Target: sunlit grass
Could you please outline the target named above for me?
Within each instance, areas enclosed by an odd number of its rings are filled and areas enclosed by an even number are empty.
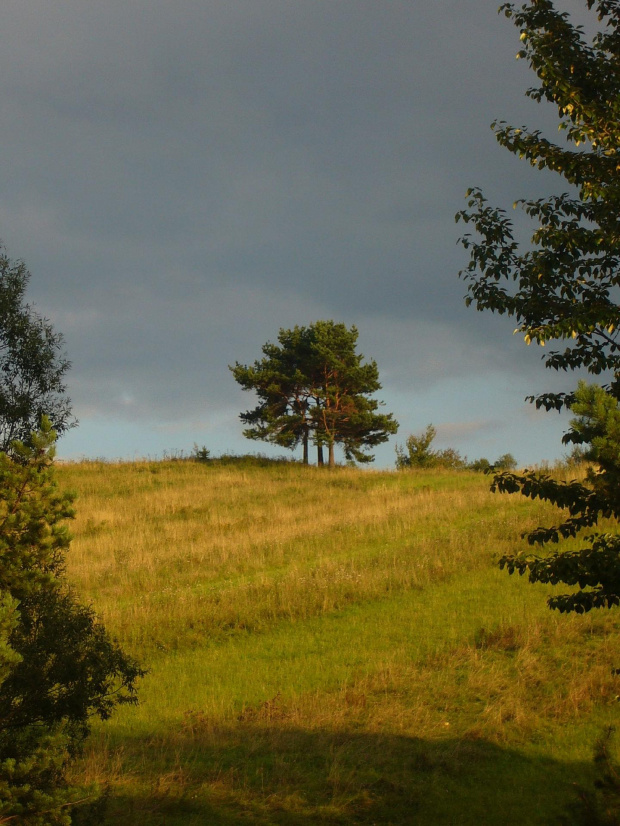
[[[108,627],[148,668],[138,707],[122,711],[95,731],[79,770],[81,778],[111,784],[110,822],[157,824],[244,823],[539,823],[559,814],[573,795],[571,784],[589,779],[591,742],[602,725],[616,720],[619,687],[611,669],[620,662],[615,612],[583,618],[558,615],[545,608],[547,590],[497,571],[498,556],[522,547],[521,532],[555,517],[542,503],[488,493],[489,478],[471,473],[393,473],[339,469],[333,473],[291,464],[258,467],[176,462],[127,464],[83,463],[60,468],[61,485],[79,491],[68,574],[82,598],[92,601]],[[506,807],[521,814],[506,820]]]

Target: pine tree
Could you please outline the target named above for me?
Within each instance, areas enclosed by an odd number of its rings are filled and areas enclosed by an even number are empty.
[[[292,330],[280,329],[278,336],[278,344],[266,343],[262,349],[264,357],[250,366],[237,363],[229,368],[242,389],[257,392],[260,402],[257,407],[240,415],[242,422],[249,426],[242,432],[246,438],[267,441],[293,450],[301,440],[303,447],[303,463],[309,464],[309,440],[311,429],[310,413],[311,393],[307,373],[311,347],[309,331],[305,328],[296,327]]]
[[[249,438],[266,440],[292,449],[301,441],[304,447],[304,463],[308,463],[308,443],[312,438],[318,450],[318,463],[322,464],[323,448],[327,446],[329,466],[335,466],[335,444],[342,444],[346,458],[368,463],[375,458],[364,450],[385,442],[398,427],[391,414],[377,413],[380,402],[371,397],[380,387],[376,362],[364,363],[364,357],[356,352],[358,333],[357,328],[330,321],[318,321],[308,327],[296,327],[292,330],[280,329],[277,345],[269,343],[263,346],[264,358],[250,367],[237,363],[229,368],[244,389],[257,391],[260,402],[256,408],[241,415],[241,420],[251,426],[243,432]]]

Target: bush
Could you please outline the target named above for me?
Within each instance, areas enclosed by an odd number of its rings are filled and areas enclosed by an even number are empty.
[[[196,461],[203,462],[208,462],[211,458],[211,454],[209,449],[205,446],[200,446],[195,442],[193,452],[191,458]]]
[[[483,457],[472,462],[467,465],[468,469],[478,472],[489,473],[497,471],[510,471],[516,468],[517,462],[511,453],[505,453],[498,458],[494,464],[487,459]]]
[[[476,472],[489,473],[493,470],[493,466],[488,459],[487,460],[485,457],[475,460],[468,465],[468,469]]]
[[[396,445],[396,469],[429,468],[460,469],[466,467],[466,460],[459,452],[452,448],[440,450],[432,450],[431,445],[436,435],[436,428],[430,423],[421,435],[411,434],[407,439],[404,448]]]
[[[511,453],[505,453],[498,458],[494,464],[493,469],[497,471],[510,471],[515,469],[517,465],[516,460]]]
[[[447,448],[435,452],[435,462],[434,466],[446,469],[464,469],[467,465],[467,461],[466,457],[462,457],[458,451],[452,448]]]

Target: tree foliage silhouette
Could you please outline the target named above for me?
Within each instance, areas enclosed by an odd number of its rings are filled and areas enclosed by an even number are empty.
[[[540,528],[528,534],[528,543],[542,545],[596,526],[600,517],[620,517],[620,506],[615,487],[620,469],[615,413],[620,397],[620,361],[618,288],[620,284],[620,6],[616,0],[586,0],[586,5],[598,18],[597,33],[588,42],[581,27],[573,25],[568,14],[558,11],[550,0],[533,0],[518,8],[508,2],[499,9],[519,28],[522,47],[517,57],[526,60],[539,78],[539,85],[526,93],[532,100],[550,102],[557,110],[564,142],[552,142],[538,130],[513,127],[503,122],[493,124],[498,143],[539,169],[556,171],[570,188],[570,192],[533,200],[514,202],[536,224],[529,243],[520,245],[505,210],[490,206],[479,188],[468,191],[468,208],[456,217],[473,225],[477,237],[467,234],[460,240],[470,254],[469,266],[460,274],[468,284],[467,305],[513,317],[527,344],[561,344],[545,356],[546,367],[566,371],[583,368],[607,382],[601,388],[581,386],[573,393],[544,393],[530,400],[548,410],[570,408],[577,414],[564,441],[589,445],[589,458],[598,465],[585,482],[562,483],[542,473],[502,474],[495,477],[494,488],[550,501],[568,512],[567,518],[553,528]],[[619,604],[620,596],[619,544],[613,536],[599,532],[588,537],[588,546],[575,553],[560,552],[547,557],[532,555],[507,556],[500,563],[511,571],[527,572],[530,580],[577,585],[578,592],[550,598],[550,605],[560,611],[582,611]]]
[[[50,322],[39,316],[25,300],[25,294],[31,276],[22,262],[12,262],[0,245],[0,451],[10,452],[13,440],[29,441],[30,435],[38,429],[43,415],[48,417],[57,434],[61,434],[72,425],[71,407],[64,382],[64,376],[70,365],[63,352],[64,341],[62,335],[54,331]]]
[[[65,770],[88,734],[92,715],[107,719],[117,705],[136,702],[135,685],[142,672],[138,665],[111,639],[91,609],[79,603],[64,579],[65,556],[71,539],[65,521],[73,516],[72,495],[58,491],[53,468],[55,433],[44,416],[41,430],[30,437],[29,444],[15,442],[12,455],[0,452],[0,820],[12,818],[23,824],[68,824],[72,822],[70,804],[76,793],[66,785]]]
[[[386,441],[399,428],[392,415],[377,412],[380,404],[372,395],[381,388],[378,377],[378,368],[374,361],[364,363],[364,357],[356,352],[358,333],[357,328],[330,321],[318,321],[307,327],[296,327],[291,330],[280,329],[277,344],[267,343],[262,347],[264,358],[251,365],[236,364],[230,368],[237,382],[246,390],[256,391],[260,402],[254,409],[241,414],[241,421],[249,426],[243,433],[248,438],[264,440],[292,449],[302,442],[304,463],[308,463],[310,440],[317,446],[318,463],[322,465],[323,447],[327,449],[329,466],[335,465],[335,444],[341,444],[347,459],[370,463],[374,457],[366,450]]]

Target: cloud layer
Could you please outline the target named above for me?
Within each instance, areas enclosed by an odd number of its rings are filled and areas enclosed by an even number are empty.
[[[517,196],[543,194],[556,181],[527,168],[496,145],[488,124],[496,117],[553,128],[553,115],[522,97],[533,78],[514,58],[519,34],[488,0],[465,0],[457,4],[364,0],[232,0],[213,2],[143,0],[84,3],[79,0],[5,0],[0,31],[0,93],[3,104],[0,231],[10,255],[24,259],[33,273],[32,298],[64,334],[73,364],[70,389],[83,425],[98,421],[100,430],[145,422],[160,434],[207,421],[205,436],[221,445],[240,429],[230,415],[250,405],[229,377],[228,363],[258,358],[261,345],[281,328],[329,317],[358,325],[362,351],[379,362],[386,398],[407,400],[399,414],[405,429],[420,425],[412,407],[421,396],[440,400],[435,420],[459,423],[468,387],[453,380],[467,378],[500,388],[498,376],[517,376],[512,387],[539,383],[539,360],[511,338],[511,324],[464,309],[457,271],[467,263],[453,219],[468,186],[479,184],[508,207]],[[499,421],[500,414],[486,409],[480,421]],[[120,437],[116,454],[132,452]],[[561,6],[581,14],[577,0]],[[93,444],[93,456],[108,449]]]

